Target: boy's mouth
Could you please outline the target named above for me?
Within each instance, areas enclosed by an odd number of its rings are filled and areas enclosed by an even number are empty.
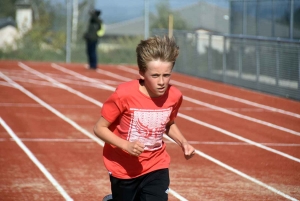
[[[160,87],[162,88],[158,88],[158,92],[159,91],[161,92],[165,90],[165,87]]]

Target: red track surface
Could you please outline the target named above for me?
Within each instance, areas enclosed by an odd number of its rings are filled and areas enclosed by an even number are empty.
[[[127,80],[137,78],[136,67],[99,65],[100,71],[91,71],[84,68],[83,64],[57,64],[32,62],[0,61],[0,116],[2,120],[0,128],[0,200],[49,200],[53,201],[73,199],[78,200],[101,200],[103,196],[110,193],[108,174],[102,162],[102,146],[87,135],[94,136],[92,130],[100,115],[101,105],[118,84]],[[300,200],[300,102],[286,99],[214,82],[174,73],[172,77],[173,84],[181,90],[185,98],[176,122],[184,135],[193,142],[198,154],[192,159],[186,162],[181,150],[177,145],[165,138],[168,151],[172,158],[170,169],[171,182],[169,200],[268,200]],[[37,166],[24,151],[27,147],[47,173]],[[104,90],[100,82],[112,87]],[[45,174],[50,174],[55,181],[51,181]],[[19,138],[25,147],[16,143]],[[18,84],[14,87],[9,79]],[[279,112],[271,110],[280,108]],[[196,87],[192,90],[189,85]],[[261,104],[259,107],[253,103]],[[266,106],[272,107],[270,111]],[[237,98],[241,101],[232,100]]]

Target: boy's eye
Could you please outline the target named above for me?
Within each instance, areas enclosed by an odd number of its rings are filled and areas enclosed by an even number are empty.
[[[156,74],[155,74],[151,76],[154,78],[156,78],[160,76]]]
[[[165,74],[162,76],[166,77],[170,77],[170,74]]]

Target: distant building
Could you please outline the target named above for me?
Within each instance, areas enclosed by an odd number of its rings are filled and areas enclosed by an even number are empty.
[[[16,46],[15,41],[32,28],[32,15],[33,15],[30,3],[28,1],[24,0],[20,0],[16,2],[16,21],[15,21],[11,18],[6,18],[0,19],[0,48],[5,50],[7,47],[16,48]]]

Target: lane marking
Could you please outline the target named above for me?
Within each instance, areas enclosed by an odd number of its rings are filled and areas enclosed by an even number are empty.
[[[73,76],[82,80],[84,80],[88,82],[97,84],[103,87],[103,89],[106,89],[110,91],[114,91],[115,89],[115,88],[108,85],[100,81],[84,76],[83,76],[80,74],[62,67],[56,64],[52,63],[51,66],[56,69],[71,75],[73,75]],[[23,64],[22,66],[26,68],[27,67],[29,68],[28,66],[26,66]],[[34,71],[36,70],[34,70],[30,68],[32,70]],[[46,77],[51,78],[47,76],[46,76]],[[36,71],[37,72],[39,73],[40,72]],[[53,78],[49,79],[51,80]]]
[[[219,107],[214,105],[190,98],[186,96],[183,96],[184,100],[186,100],[202,106],[206,107],[231,115],[254,122],[260,124],[276,129],[295,135],[300,136],[300,132],[295,131],[284,127],[280,126],[264,121],[257,119],[244,115],[234,112],[224,108]],[[95,81],[94,79],[83,76],[78,73],[63,68],[56,64],[51,64],[52,67],[74,76],[76,76],[76,78],[82,79],[86,81],[95,83],[100,84],[100,88],[105,88],[106,90],[107,86],[110,91],[114,90],[109,86],[105,84],[98,81]],[[106,74],[111,76],[114,74],[112,73],[106,73]],[[115,77],[119,78],[123,76],[115,75],[114,77]],[[99,72],[103,72],[103,70],[98,70]],[[126,79],[122,79],[125,80],[129,80],[127,77]],[[94,85],[89,85],[94,87],[96,86]]]
[[[65,116],[57,110],[53,108],[49,105],[27,90],[0,72],[0,77],[1,77],[23,92],[27,95],[28,95],[33,99],[55,114],[67,122],[87,136],[93,139],[94,140],[103,147],[104,146],[104,142],[81,127],[76,123],[70,119]],[[29,67],[24,64],[19,62],[19,66],[24,69],[43,78],[62,88],[70,92],[83,98],[88,101],[92,102],[100,107],[104,104],[87,96],[78,91],[75,90],[61,83],[60,83],[54,79],[47,76]],[[171,189],[169,187],[169,192],[174,196],[180,200],[187,200]],[[110,86],[106,85],[108,86],[103,86],[108,90],[114,90],[114,88]],[[81,75],[74,72],[71,74],[73,74],[80,77]],[[88,78],[86,77],[87,80],[92,80],[94,79]],[[66,69],[68,73],[70,71]],[[93,81],[97,82],[96,80]]]
[[[268,122],[251,117],[234,112],[217,106],[197,100],[184,96],[183,95],[183,99],[199,105],[201,105],[215,110],[234,116],[240,118],[257,123],[263,125],[276,129],[289,133],[295,135],[300,136],[300,132],[295,131],[284,127],[273,124]]]
[[[95,142],[91,139],[57,139],[41,138],[20,138],[21,141],[32,142],[73,142],[71,143],[76,142],[93,142],[93,143]],[[10,139],[8,140],[14,141],[14,139]]]
[[[204,141],[187,141],[191,144],[198,145],[224,145],[229,146],[227,145],[240,146],[252,146],[254,145],[244,142],[218,142],[210,141],[212,142]],[[290,143],[260,143],[260,144],[268,146],[272,146],[285,147],[300,147],[300,144]],[[168,143],[167,141],[166,143]]]
[[[253,182],[266,188],[282,196],[292,200],[294,200],[296,199],[289,196],[274,188],[263,183],[258,180],[247,175],[225,164],[203,153],[197,150],[196,149],[196,153],[201,156],[206,158],[215,163],[243,177],[248,179]],[[54,80],[56,84],[60,84],[59,86],[64,86],[59,83],[53,79],[52,78],[48,80]],[[36,99],[42,101],[43,103],[47,105],[51,108],[51,106],[50,106],[44,102],[38,98]],[[4,77],[7,77],[0,73],[0,76],[6,78]],[[53,108],[54,111],[57,111],[58,114],[63,115],[56,110]],[[266,147],[264,148],[268,148],[265,150],[273,150],[270,148]],[[76,92],[76,90],[70,90],[70,92]],[[69,119],[65,117],[65,119],[68,119],[68,120],[73,122],[73,121]],[[98,102],[100,103],[96,105],[102,105],[102,103]],[[81,126],[77,125],[75,122],[73,123],[79,127]],[[24,88],[17,84],[18,86],[24,89],[25,90]],[[259,147],[263,148],[264,146],[262,145]],[[251,142],[253,141],[248,140],[247,142]],[[165,138],[168,136],[164,135]],[[170,137],[169,140],[172,140]],[[31,71],[34,72],[35,70]],[[12,80],[9,81],[13,82]],[[279,151],[276,152],[280,153]],[[28,68],[30,69],[29,66]],[[10,78],[6,79],[7,80]],[[28,92],[30,93],[29,90]],[[258,144],[257,142],[256,144]],[[287,155],[286,153],[285,155]]]
[[[3,86],[7,87],[11,87],[12,86],[7,83],[8,82],[1,81],[0,80],[0,85]]]
[[[200,156],[207,159],[208,160],[215,163],[220,166],[232,172],[257,184],[281,196],[293,201],[297,201],[297,199],[290,196],[278,190],[273,187],[266,184],[244,173],[222,162],[202,152],[198,150],[195,150],[195,153]],[[174,143],[177,143],[168,136],[166,134],[164,137],[168,139],[170,141]]]
[[[27,90],[23,87],[12,80],[1,72],[0,73],[0,77],[5,80],[10,84],[34,100],[59,117],[71,125],[76,129],[92,139],[96,142],[103,147],[104,146],[104,142],[81,127],[76,123],[70,119],[65,116],[57,110],[52,107],[42,100]]]
[[[17,75],[15,74],[12,76],[10,76],[11,79],[15,81],[18,81],[33,84],[38,87],[39,87],[39,85],[43,86],[43,85],[55,87],[56,86],[46,81],[42,81],[38,80],[39,77],[28,72],[24,73],[18,73]],[[64,76],[57,74],[49,73],[45,73],[45,75],[47,75],[51,77],[55,77],[55,79],[61,82],[70,84],[77,85],[81,87],[85,86],[90,87],[102,88],[104,86],[100,85],[98,86],[94,84],[91,84],[91,82],[86,82],[88,81],[83,82],[79,79],[73,76],[67,75],[68,76]],[[115,85],[121,84],[120,83],[120,82],[109,80],[102,80],[103,84],[104,83]],[[6,73],[7,75],[14,74],[9,71],[1,71],[4,72],[8,72]],[[5,85],[7,85],[7,82],[0,82],[0,84]],[[100,79],[99,82],[101,82]]]
[[[297,136],[300,136],[300,132],[296,131],[280,126],[267,122],[262,120],[256,119],[255,118],[240,114],[236,112],[231,111],[227,109],[223,108],[207,103],[201,101],[185,96],[183,96],[183,99],[189,101],[198,105],[201,105],[208,108],[225,113],[240,118],[260,124],[266,126],[283,131]],[[116,78],[120,78],[120,76],[112,73],[104,73],[107,75],[112,76]],[[103,70],[96,71],[100,73],[106,72]],[[126,80],[128,79],[130,78],[126,78]],[[125,79],[124,80],[125,82]]]
[[[0,123],[2,126],[7,132],[14,140],[19,146],[27,155],[31,160],[40,170],[52,184],[67,201],[73,201],[73,200],[62,187],[55,179],[47,170],[44,166],[35,156],[25,145],[17,136],[13,131],[0,116]]]
[[[189,121],[196,123],[196,124],[204,126],[216,131],[220,132],[224,134],[239,140],[250,144],[266,150],[292,160],[296,162],[300,163],[300,159],[297,158],[282,152],[272,148],[268,147],[256,142],[240,136],[234,133],[228,131],[224,129],[218,127],[201,121],[189,116],[179,113],[178,112],[178,116]]]
[[[181,113],[178,113],[178,116],[187,120],[203,126],[217,131],[226,135],[228,135],[241,141],[243,141],[250,144],[258,147],[276,154],[280,155],[284,157],[300,163],[300,159],[297,158],[282,152],[253,141],[228,131],[224,129],[222,129],[216,126],[203,122],[192,117],[190,117]],[[71,73],[74,74],[79,78],[83,77],[82,78],[86,80],[88,79],[91,80],[93,79],[82,75],[75,72]],[[60,70],[65,68],[57,65],[56,64],[56,69]],[[99,107],[102,107],[103,103],[100,102],[96,105],[102,105]],[[114,91],[115,88],[107,88],[110,90]],[[64,70],[66,73],[70,71],[71,70]],[[98,102],[97,100],[94,100],[94,102]],[[97,82],[95,79],[94,82]],[[31,71],[34,72],[35,70]],[[49,79],[50,80],[53,78]]]
[[[25,142],[85,142],[89,143],[90,142],[95,142],[91,139],[84,139],[76,138],[72,139],[66,138],[18,138],[22,141]],[[239,146],[254,146],[250,144],[245,142],[227,142],[207,141],[187,141],[191,144],[198,145],[223,145],[230,146],[228,145]],[[300,147],[300,144],[290,143],[261,143],[259,144],[271,146],[286,147]],[[12,138],[0,138],[0,141],[4,142],[5,141],[14,141],[14,139]],[[165,143],[172,143],[169,141],[165,141]]]
[[[102,103],[99,102],[94,99],[89,97],[82,93],[66,85],[59,82],[54,79],[39,72],[35,70],[20,62],[19,61],[18,65],[25,70],[30,72],[46,80],[47,80],[55,85],[72,93],[90,102],[91,102],[100,107],[102,107]],[[14,82],[11,80],[10,78],[11,82]]]
[[[99,145],[103,147],[104,146],[104,142],[94,135],[90,133],[86,130],[70,119],[65,116],[57,110],[52,107],[48,104],[33,94],[20,85],[15,82],[8,77],[4,75],[4,74],[0,72],[0,77],[7,81],[9,83],[13,86],[18,89],[37,102],[46,108],[50,111],[70,124],[75,128],[98,143]],[[33,73],[43,77],[45,80],[45,78],[54,84],[61,87],[62,88],[83,98],[101,107],[102,107],[102,103],[99,102],[83,94],[82,93],[72,89],[69,87],[60,83],[53,79],[46,76],[45,76],[37,71],[34,70],[25,65],[26,64],[18,63],[21,64],[26,69]],[[171,194],[177,198],[181,200],[187,200],[171,189],[169,189]],[[108,87],[109,90],[112,87]]]
[[[253,106],[257,107],[274,112],[275,112],[287,115],[298,118],[300,118],[300,114],[295,113],[288,111],[280,109],[265,105],[257,103],[251,101],[236,97],[213,91],[199,87],[188,84],[187,84],[173,80],[171,80],[171,83],[175,84],[175,85],[190,89],[204,93],[220,97],[230,100],[242,103]],[[138,71],[125,66],[119,65],[119,69],[124,71],[132,73],[137,75]]]
[[[215,160],[210,160],[233,172],[248,179],[253,182],[257,183],[257,184],[262,186],[282,196],[292,200],[294,200],[296,199],[292,197],[281,192],[274,188],[263,183],[258,180],[247,175],[223,163],[207,155],[197,150],[198,155],[202,156],[208,159],[213,159]],[[258,147],[272,152],[283,156],[296,161],[296,162],[300,162],[300,160],[299,159],[289,155],[273,149],[260,144],[247,139],[241,137],[235,134],[231,133],[227,131],[211,125],[207,124],[203,122],[205,124],[199,124],[201,125],[208,126],[208,125],[213,129],[218,128],[218,131],[220,131],[225,134],[230,134],[230,135],[235,137],[242,141],[246,141],[247,143],[252,144]],[[77,73],[74,74],[79,77],[84,77],[84,79],[92,79],[85,76],[83,76]],[[59,68],[66,69],[62,67],[60,65]],[[67,70],[66,72],[70,71],[71,70]],[[200,123],[200,121],[197,122]],[[165,134],[164,137],[166,137]]]
[[[21,108],[26,107],[43,107],[39,104],[29,103],[0,103],[0,107],[23,107]],[[92,105],[74,105],[58,104],[52,104],[52,106],[53,106],[61,108],[86,108],[84,109],[91,108],[91,109],[96,107],[94,105],[90,106]]]

